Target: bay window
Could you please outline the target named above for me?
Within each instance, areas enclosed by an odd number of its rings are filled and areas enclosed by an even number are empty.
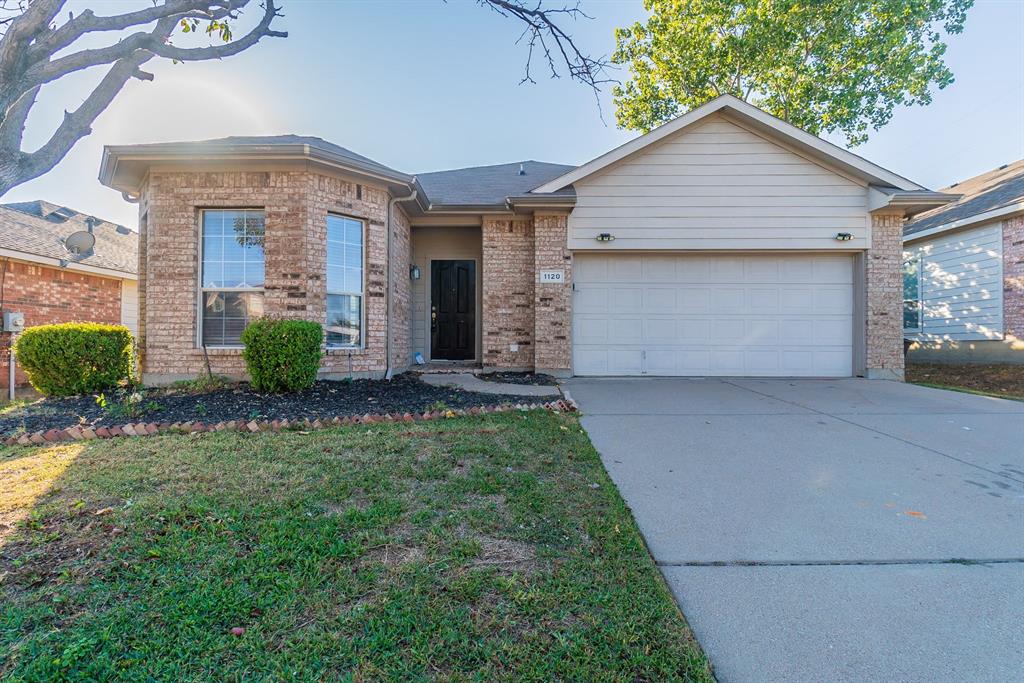
[[[332,347],[360,347],[363,343],[363,304],[364,224],[361,220],[330,214],[327,217],[327,248],[326,285],[327,297],[326,343]]]
[[[242,331],[250,321],[263,315],[264,257],[265,224],[263,211],[246,209],[216,210],[202,211],[201,314],[201,326],[200,339],[203,346],[239,346]]]

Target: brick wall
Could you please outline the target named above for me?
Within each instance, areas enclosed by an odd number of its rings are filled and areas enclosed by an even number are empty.
[[[313,172],[276,170],[263,172],[215,171],[204,172],[162,171],[151,173],[139,211],[146,216],[144,248],[148,256],[141,295],[144,299],[144,378],[148,381],[162,381],[201,373],[205,366],[202,349],[197,347],[200,210],[204,208],[259,208],[265,212],[265,313],[270,316],[324,321],[326,314],[326,216],[330,212],[361,219],[366,223],[364,273],[365,344],[362,349],[328,351],[321,370],[329,376],[353,373],[380,374],[385,370],[386,304],[386,215],[388,196],[387,190]],[[208,349],[212,372],[234,376],[244,376],[245,368],[238,349]],[[408,250],[407,222],[401,225],[406,234],[398,248]]]
[[[6,273],[2,278],[3,310],[24,313],[26,327],[64,322],[85,321],[117,324],[121,323],[121,281],[72,271],[5,259],[0,270],[6,265]],[[0,374],[0,387],[7,388],[10,334],[3,334],[0,344],[0,359],[2,363]],[[27,385],[27,379],[19,368],[16,377],[16,386]]]
[[[567,246],[567,215],[536,215],[534,220],[535,240],[535,264],[534,277],[539,277],[540,270],[547,269],[565,271],[565,282],[558,284],[547,284],[537,282],[534,301],[535,313],[535,365],[538,370],[561,375],[568,375],[571,371],[571,334],[572,258]]]
[[[1019,216],[1003,222],[1003,264],[1004,286],[1004,331],[1006,340],[1010,342],[1024,342],[1024,216]]]
[[[530,369],[534,367],[535,294],[534,239],[534,223],[530,217],[485,217],[482,226],[483,275],[482,324],[483,367],[519,368]],[[510,350],[511,344],[518,344],[518,351]]]
[[[871,248],[865,253],[866,323],[865,336],[866,342],[865,357],[867,378],[902,379],[904,367],[902,317],[902,278],[901,274],[903,218],[901,214],[873,214]]]
[[[392,313],[392,325],[391,364],[396,373],[408,368],[412,361],[412,283],[410,279],[409,267],[411,263],[411,231],[408,216],[399,204],[395,205],[393,219],[394,229],[392,235],[392,257],[391,272],[393,296]]]

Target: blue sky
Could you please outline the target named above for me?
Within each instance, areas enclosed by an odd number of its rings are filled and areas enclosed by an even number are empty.
[[[280,0],[285,14],[278,27],[291,33],[288,39],[267,39],[248,51],[223,61],[186,64],[150,63],[155,82],[132,82],[95,124],[93,134],[82,141],[52,173],[8,192],[2,202],[42,198],[135,227],[137,210],[96,180],[102,145],[284,133],[317,135],[406,172],[416,172],[529,159],[580,164],[637,135],[615,128],[610,92],[602,93],[603,122],[591,91],[565,78],[549,80],[541,63],[535,64],[536,84],[520,84],[526,51],[515,43],[521,26],[467,0],[350,1]],[[940,187],[1024,156],[1024,0],[979,0],[969,15],[964,34],[950,38],[947,58],[957,82],[936,94],[931,106],[898,109],[891,123],[854,151],[877,163],[929,187]],[[595,18],[571,25],[578,42],[592,54],[610,54],[614,47],[613,30],[646,16],[640,0],[583,0],[582,7]],[[93,70],[45,89],[27,130],[27,146],[40,145],[67,109],[77,107],[102,72]],[[74,0],[70,6],[110,13],[127,2]]]

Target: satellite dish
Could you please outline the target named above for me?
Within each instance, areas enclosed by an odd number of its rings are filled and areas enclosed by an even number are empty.
[[[64,241],[64,245],[68,252],[75,255],[81,255],[89,253],[95,245],[96,240],[95,236],[91,232],[84,230],[80,230],[74,232],[66,237]]]

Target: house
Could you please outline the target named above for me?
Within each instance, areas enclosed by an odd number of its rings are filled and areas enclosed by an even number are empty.
[[[729,96],[723,96],[579,167],[533,161],[409,175],[315,137],[281,136],[105,147],[100,180],[140,204],[140,361],[146,382],[161,383],[202,373],[207,357],[213,372],[243,375],[238,336],[248,320],[261,314],[325,321],[327,333],[323,377],[382,376],[408,368],[417,352],[430,362],[466,363],[490,369],[530,369],[562,375],[713,375],[901,378],[903,365],[900,289],[901,240],[904,218],[950,200]]]
[[[958,201],[920,214],[904,227],[904,327],[911,359],[921,361],[954,362],[999,362],[1024,363],[1024,159],[946,188],[943,192],[960,194]]]
[[[134,333],[137,329],[137,233],[125,227],[92,217],[70,208],[40,200],[0,205],[0,311],[23,313],[25,327],[62,322],[87,321],[127,325]],[[0,385],[7,396],[10,335],[5,333],[2,341],[3,369]],[[19,370],[14,385],[27,385],[27,378]]]

